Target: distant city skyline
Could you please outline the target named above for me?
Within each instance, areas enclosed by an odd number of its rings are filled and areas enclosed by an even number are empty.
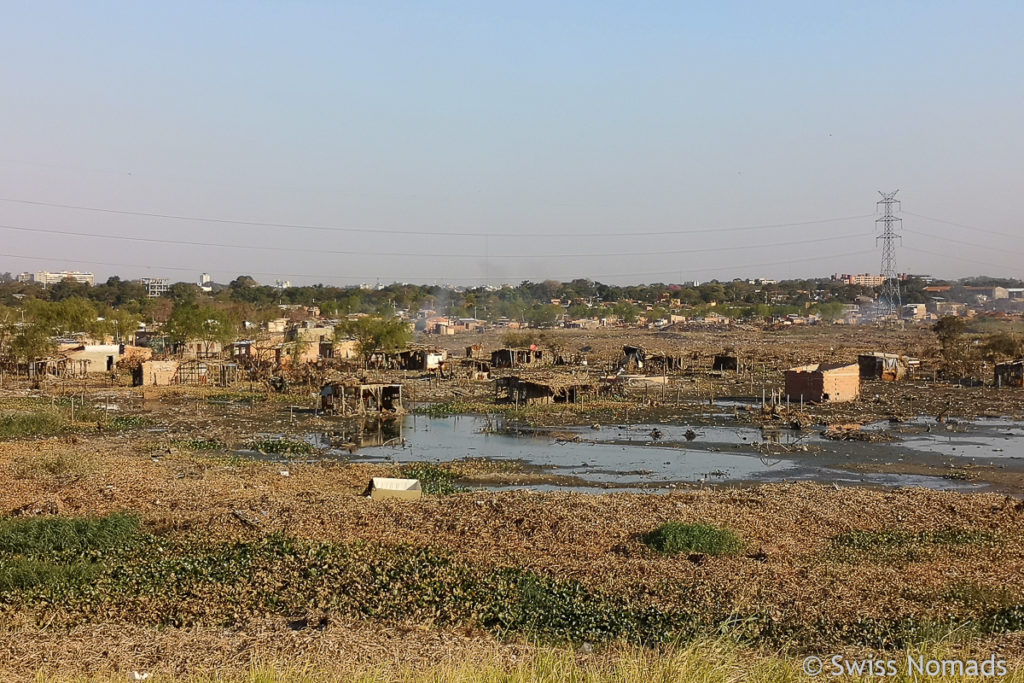
[[[880,272],[874,209],[878,191],[900,190],[904,221],[898,270],[954,278],[978,274],[1020,278],[1024,247],[1019,162],[1024,146],[1024,48],[1016,33],[1024,17],[1020,3],[732,3],[630,7],[608,3],[410,3],[175,3],[164,6],[117,1],[97,7],[65,0],[11,6],[0,29],[0,77],[10,95],[0,114],[7,138],[0,156],[0,271],[89,270],[101,281],[112,275],[194,281],[201,272],[249,274],[265,283],[354,285],[380,282],[475,284],[584,278],[616,284],[764,277],[776,279]]]

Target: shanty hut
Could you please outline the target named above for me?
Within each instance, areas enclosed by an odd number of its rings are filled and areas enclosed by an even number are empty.
[[[716,354],[713,359],[712,368],[713,371],[738,371],[739,364],[737,355],[727,354]]]
[[[402,401],[402,384],[366,383],[357,378],[349,377],[335,379],[324,384],[321,389],[319,399],[319,408],[325,412],[344,416],[353,415],[363,415],[377,413],[395,413],[404,412]]]
[[[913,376],[920,367],[920,360],[901,355],[881,352],[872,352],[858,355],[859,374],[861,379],[881,379],[885,381],[897,381]]]
[[[800,400],[812,402],[839,402],[855,400],[859,396],[860,377],[858,364],[811,364],[785,370],[785,393],[791,401]]]
[[[528,378],[513,376],[497,378],[495,385],[496,400],[502,400],[519,405],[555,403],[577,403],[588,397],[593,398],[601,394],[601,386],[586,378],[580,378],[567,374],[550,373],[542,375],[532,375]]]
[[[447,351],[443,349],[416,348],[398,352],[395,356],[395,364],[399,369],[408,370],[421,370],[426,371],[439,369],[441,365],[447,358]]]
[[[491,379],[490,363],[486,360],[470,358],[458,359],[457,365],[456,376],[473,380],[487,380]]]
[[[531,365],[536,365],[542,363],[544,359],[542,350],[537,349],[535,345],[532,345],[528,348],[504,348],[493,351],[491,355],[491,365],[495,368],[516,368]]]
[[[994,381],[997,386],[1024,387],[1024,359],[1016,361],[996,364],[995,369]]]

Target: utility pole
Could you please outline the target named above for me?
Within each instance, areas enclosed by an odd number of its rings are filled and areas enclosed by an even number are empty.
[[[876,237],[876,245],[880,240],[882,245],[881,274],[885,279],[879,299],[883,314],[888,321],[898,321],[901,308],[901,296],[895,262],[895,248],[897,240],[902,241],[899,231],[902,227],[902,219],[895,214],[901,210],[901,202],[894,198],[899,189],[888,193],[878,191],[882,198],[876,204],[881,210],[881,216],[875,220],[882,233]]]

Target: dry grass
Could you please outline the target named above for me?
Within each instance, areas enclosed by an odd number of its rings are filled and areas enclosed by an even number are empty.
[[[351,681],[357,683],[380,681],[407,683],[442,683],[465,681],[476,683],[578,682],[661,683],[778,683],[817,680],[801,672],[802,654],[767,652],[744,648],[726,640],[711,639],[655,651],[617,645],[600,652],[550,648],[534,648],[525,645],[496,648],[494,644],[475,642],[466,649],[461,641],[442,650],[410,649],[407,657],[383,655],[376,659],[352,646],[354,633],[346,633],[346,644],[335,648],[327,635],[319,650],[287,653],[267,643],[250,643],[250,657],[205,659],[201,665],[184,670],[147,660],[139,653],[119,651],[100,664],[89,658],[76,668],[62,669],[44,665],[31,672],[38,683],[73,681],[84,683],[114,680],[137,680],[136,672],[157,683],[204,683],[213,681],[254,683]],[[992,651],[962,649],[940,641],[917,649],[881,655],[896,662],[898,675],[884,679],[897,682],[922,680],[908,671],[907,657],[928,660],[986,659]],[[1009,675],[1000,680],[1020,683],[1024,677],[1018,661],[1007,660]],[[946,675],[927,678],[942,683],[964,680],[961,676]],[[846,660],[866,659],[875,653],[844,653]],[[879,680],[868,676],[843,676],[840,680],[859,681]],[[403,643],[413,647],[426,639],[418,636]],[[9,675],[24,676],[27,670],[7,669]],[[167,646],[165,637],[152,633],[162,648]],[[832,653],[822,653],[828,667]],[[816,679],[837,680],[824,673]],[[199,650],[206,642],[200,637]]]
[[[280,476],[280,465],[223,463],[190,454],[160,455],[157,462],[119,441],[109,440],[107,450],[94,443],[86,451],[96,464],[96,470],[73,482],[57,481],[46,471],[30,478],[11,475],[23,471],[25,457],[56,458],[68,445],[46,442],[33,445],[0,443],[0,477],[11,483],[0,491],[0,513],[53,501],[62,514],[83,516],[129,510],[137,512],[149,529],[159,532],[200,532],[222,539],[250,538],[276,532],[311,540],[346,543],[362,540],[432,546],[483,566],[516,566],[561,580],[577,580],[593,590],[640,595],[657,605],[671,607],[691,599],[721,599],[737,611],[774,613],[781,609],[791,617],[811,622],[824,616],[839,620],[929,615],[955,579],[982,587],[1004,586],[1021,602],[1024,585],[1024,503],[1002,496],[911,490],[836,489],[810,484],[762,486],[739,490],[688,491],[665,495],[619,494],[596,496],[566,493],[478,492],[427,498],[414,503],[369,500],[360,496],[369,478],[390,470],[378,465],[289,464],[289,477]],[[828,554],[834,536],[855,530],[915,533],[951,528],[975,530],[998,537],[998,543],[961,547],[936,545],[921,560],[900,564],[833,560]],[[736,530],[747,544],[743,554],[692,562],[685,557],[664,557],[644,546],[642,536],[665,521],[703,522]],[[236,509],[263,521],[257,530],[239,521]]]

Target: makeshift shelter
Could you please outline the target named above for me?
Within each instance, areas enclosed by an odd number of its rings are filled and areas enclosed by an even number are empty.
[[[659,353],[646,356],[647,360],[645,370],[650,373],[658,373],[662,374],[674,371],[678,371],[684,369],[685,360],[683,356],[676,356]]]
[[[447,358],[447,351],[442,349],[430,348],[421,348],[419,349],[411,349],[402,351],[395,354],[395,364],[399,369],[408,370],[421,370],[426,371],[439,369],[441,365]]]
[[[859,374],[861,379],[881,379],[885,381],[897,381],[913,376],[920,367],[920,360],[896,354],[877,352],[858,355]]]
[[[541,376],[532,375],[528,378],[516,376],[501,377],[496,380],[495,389],[496,400],[502,400],[519,405],[554,403],[577,403],[588,398],[595,398],[602,393],[602,386],[587,378],[578,378],[571,375],[554,373]]]
[[[623,347],[624,359],[620,364],[624,369],[634,368],[639,369],[643,369],[646,361],[646,353],[642,347],[627,345]]]
[[[718,354],[713,357],[712,370],[715,371],[738,371],[739,365],[737,356],[729,354]]]
[[[489,361],[471,358],[464,358],[458,360],[456,375],[462,378],[467,378],[473,380],[487,380],[491,379],[491,367]]]
[[[141,363],[133,372],[133,385],[138,386],[168,386],[174,383],[180,363],[175,360],[149,360]]]
[[[516,368],[531,365],[541,364],[544,360],[543,352],[532,345],[528,348],[504,348],[492,352],[491,357],[491,365],[495,368]]]
[[[318,407],[325,412],[345,416],[388,412],[393,413],[404,412],[402,401],[402,384],[364,383],[358,379],[346,378],[327,382],[321,388]]]
[[[1024,387],[1024,359],[1020,360],[996,364],[995,368],[994,381],[997,386]]]
[[[811,364],[785,370],[785,392],[790,401],[827,402],[838,402],[855,400],[859,396],[860,377],[858,364],[843,364]]]

